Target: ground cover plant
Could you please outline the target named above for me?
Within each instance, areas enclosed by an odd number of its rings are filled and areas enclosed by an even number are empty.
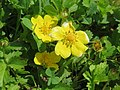
[[[1,0],[0,3],[0,90],[120,90],[120,0]]]

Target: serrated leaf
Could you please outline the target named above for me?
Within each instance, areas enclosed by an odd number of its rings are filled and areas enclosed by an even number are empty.
[[[0,87],[4,86],[3,85],[3,81],[4,75],[6,68],[6,64],[4,62],[0,61]]]
[[[22,18],[22,24],[26,26],[28,29],[32,30],[32,25],[31,21],[27,18]]]
[[[92,15],[97,13],[97,4],[95,2],[91,2],[93,3],[90,3],[90,6],[88,11],[87,12],[88,15]]]
[[[90,40],[92,39],[93,35],[93,33],[89,30],[84,31],[86,32]]]
[[[69,8],[69,13],[75,12],[77,10],[78,6],[79,5],[75,4]]]
[[[19,90],[20,88],[20,86],[16,84],[10,84],[10,85],[6,87],[10,90]]]
[[[51,5],[46,5],[44,8],[44,9],[48,14],[53,15],[57,15],[57,10]]]
[[[14,58],[10,60],[9,65],[10,67],[16,70],[17,69],[25,68],[23,67],[27,65],[27,64],[26,60],[22,60],[19,58]]]
[[[75,4],[75,0],[63,0],[63,4],[62,2],[63,6],[63,7],[68,8],[69,8]]]
[[[83,0],[82,4],[84,5],[82,6],[89,7],[90,5],[90,0]]]
[[[97,65],[91,65],[90,68],[93,66],[95,67],[94,70],[94,76],[95,74],[94,82],[99,83],[100,82],[104,82],[108,80],[107,72],[108,66],[106,62],[102,63],[101,63]]]
[[[92,18],[86,18],[84,17],[82,22],[83,24],[87,24],[88,25],[92,23]]]
[[[53,88],[51,89],[53,90],[75,90],[69,86],[65,84],[61,84],[63,83],[57,85]]]
[[[102,52],[102,55],[106,57],[108,57],[112,56],[113,53],[116,48],[114,45],[113,47],[109,40],[107,40],[107,37],[104,37],[103,39],[105,44],[105,48]]]
[[[8,63],[9,63],[11,58],[18,57],[23,53],[19,51],[14,51],[12,52],[8,53],[10,54],[5,54],[5,58]]]

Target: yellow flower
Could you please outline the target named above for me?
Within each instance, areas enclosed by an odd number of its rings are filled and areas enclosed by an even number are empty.
[[[34,60],[35,64],[45,66],[48,68],[51,67],[56,69],[57,71],[58,69],[58,65],[55,63],[58,63],[60,60],[61,59],[60,56],[57,56],[54,51],[50,53],[46,52],[41,53],[37,52],[35,55]]]
[[[55,47],[55,53],[58,55],[62,56],[64,58],[68,58],[72,53],[72,55],[80,57],[88,48],[89,47],[87,47],[83,44],[87,44],[89,41],[89,39],[86,33],[82,31],[75,31],[75,29],[72,24],[72,22],[67,22],[69,23],[64,22],[66,23],[63,23],[62,27],[57,26],[52,29],[52,31],[51,35],[53,38],[53,39],[58,41]]]
[[[39,14],[37,17],[33,17],[32,16],[31,21],[33,25],[32,28],[34,31],[36,35],[40,40],[41,38],[43,42],[51,42],[52,39],[50,35],[49,35],[51,31],[52,27],[53,27],[57,24],[57,20],[58,21],[56,17],[52,17],[48,15],[45,15],[43,19]]]

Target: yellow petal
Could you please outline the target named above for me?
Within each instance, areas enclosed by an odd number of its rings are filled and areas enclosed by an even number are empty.
[[[89,39],[87,35],[84,31],[76,31],[78,39],[84,44],[88,44],[89,43]]]
[[[62,41],[58,41],[58,42],[55,47],[55,53],[58,55],[62,56],[64,58],[68,58],[71,54],[70,48],[68,47],[64,44],[63,43]]]
[[[34,31],[34,32],[39,39],[43,38],[41,36],[43,35],[41,31],[40,33],[40,29],[36,27]]]
[[[86,47],[83,43],[79,42],[76,42],[72,45],[71,50],[73,55],[76,56],[80,57],[88,48],[89,47]]]
[[[64,22],[62,25],[62,26],[66,33],[70,32],[74,32],[75,28],[74,27],[72,24],[72,22]]]
[[[44,20],[43,19],[39,14],[37,17],[33,17],[32,16],[31,21],[34,25],[37,24],[42,25]]]
[[[65,33],[62,27],[57,26],[53,28],[52,29],[52,30],[50,34],[50,36],[51,36],[53,40],[62,40],[64,37]]]
[[[45,26],[50,26],[52,23],[52,17],[48,15],[45,15],[44,18],[44,23],[47,25]]]
[[[41,34],[41,37],[42,41],[48,43],[46,42],[51,42],[51,37],[47,35]]]
[[[43,62],[42,53],[36,53],[34,59],[34,63],[38,65],[41,65]]]
[[[52,26],[56,26],[58,22],[58,18],[54,16],[53,18],[52,16]]]

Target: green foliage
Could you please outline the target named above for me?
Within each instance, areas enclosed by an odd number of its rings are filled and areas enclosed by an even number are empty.
[[[120,77],[119,79],[120,73],[120,0],[2,0],[0,3],[0,90],[88,90],[120,90]],[[46,68],[46,66],[35,65],[34,61],[34,57],[37,52],[41,52],[46,51],[50,52],[54,50],[56,42],[45,43],[37,37],[32,29],[31,17],[38,15],[45,16],[46,14],[58,17],[58,27],[64,22],[72,21],[75,27],[76,31],[82,30],[86,32],[90,40],[89,45],[87,43],[88,49],[81,57],[77,57],[71,56],[65,60],[62,58],[58,64],[60,70],[55,70],[52,68]]]

